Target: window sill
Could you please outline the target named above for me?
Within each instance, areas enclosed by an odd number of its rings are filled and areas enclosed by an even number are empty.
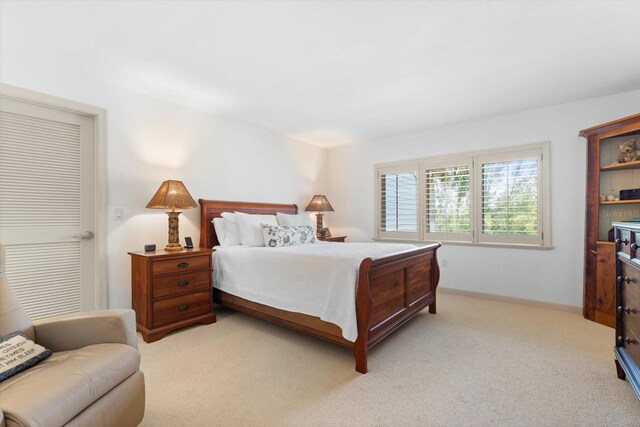
[[[429,241],[405,239],[374,238],[371,239],[378,242],[401,243],[409,243],[419,245],[427,245],[438,242],[445,246],[451,245],[455,246],[489,247],[496,248],[523,249],[536,250],[551,250],[555,248],[552,246],[544,246],[524,244],[491,243],[477,243],[469,242],[447,241]]]

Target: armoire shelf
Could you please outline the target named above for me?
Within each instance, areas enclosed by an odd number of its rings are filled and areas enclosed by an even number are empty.
[[[605,165],[600,167],[601,172],[602,171],[612,171],[619,170],[636,169],[640,169],[640,161],[632,161],[634,162],[622,163]]]
[[[610,201],[600,202],[600,205],[610,205],[627,204],[640,203],[640,200],[620,200],[616,201]]]

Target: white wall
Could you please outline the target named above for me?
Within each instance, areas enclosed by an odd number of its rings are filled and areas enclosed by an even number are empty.
[[[4,61],[0,66],[1,82],[105,108],[107,112],[108,235],[107,239],[109,307],[116,308],[131,307],[130,259],[126,252],[142,250],[145,243],[154,243],[161,247],[167,243],[167,215],[161,210],[144,209],[162,181],[168,179],[182,180],[194,198],[282,203],[296,203],[303,210],[313,194],[326,192],[326,150],[321,148],[283,138],[271,132],[145,96],[113,86],[92,81],[90,75],[56,76],[54,70],[50,73],[42,72],[41,67],[28,65],[23,61]],[[199,208],[183,212],[180,221],[181,243],[185,236],[192,236],[196,245],[199,239]],[[124,209],[124,220],[114,220],[115,207]]]
[[[161,248],[167,243],[167,215],[161,210],[149,210],[144,208],[162,181],[168,179],[179,179],[183,181],[194,198],[282,203],[297,203],[302,210],[313,194],[326,190],[325,166],[327,154],[326,150],[306,144],[288,140],[266,131],[134,94],[123,92],[118,105],[109,105],[108,184],[109,188],[108,201],[110,218],[108,223],[109,289],[110,305],[120,307],[130,305],[130,261],[126,251],[142,250],[144,243],[155,243]],[[199,208],[183,212],[180,221],[180,237],[192,236],[196,245],[199,239]],[[126,220],[120,222],[113,219],[114,207],[124,207]]]
[[[640,90],[617,95],[587,100],[398,136],[366,144],[360,144],[331,149],[329,155],[329,198],[336,212],[330,215],[333,235],[347,234],[350,241],[368,241],[373,236],[374,164],[547,141],[551,141],[551,169],[552,249],[548,250],[498,248],[450,245],[445,244],[440,251],[440,261],[446,260],[449,266],[442,268],[441,286],[478,292],[577,306],[582,306],[582,286],[586,152],[586,141],[577,135],[579,130],[640,112]]]
[[[314,193],[326,193],[336,211],[324,216],[334,235],[347,234],[350,241],[366,241],[373,235],[373,165],[377,163],[545,141],[551,141],[552,251],[444,245],[439,255],[449,263],[442,271],[441,286],[581,306],[582,284],[585,160],[585,141],[576,134],[581,129],[640,111],[640,91],[551,107],[394,137],[386,140],[326,150],[288,140],[267,131],[141,95],[94,79],[99,71],[84,66],[78,53],[59,58],[57,52],[22,55],[3,53],[0,69],[1,82],[107,108],[108,216],[108,254],[109,298],[111,307],[130,307],[130,269],[127,251],[140,250],[144,243],[166,243],[166,216],[163,212],[143,209],[161,181],[171,178],[183,180],[194,197],[291,203],[296,201],[302,209]],[[199,237],[198,209],[186,211],[181,220],[181,236]],[[125,220],[113,220],[113,209],[124,208]],[[55,66],[60,59],[74,64],[73,71]]]

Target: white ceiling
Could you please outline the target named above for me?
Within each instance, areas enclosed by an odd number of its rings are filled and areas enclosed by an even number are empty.
[[[1,1],[0,57],[23,58],[48,52],[49,67],[77,67],[77,62],[63,60],[74,56],[104,81],[156,97],[269,129],[289,137],[325,147],[379,139],[391,135],[581,99],[640,89],[640,1],[533,2],[479,1],[455,2],[380,1],[372,2],[283,2],[266,1],[214,2],[145,1],[69,2],[53,1],[32,3]]]

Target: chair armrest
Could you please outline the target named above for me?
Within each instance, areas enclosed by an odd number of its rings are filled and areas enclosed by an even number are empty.
[[[77,349],[90,345],[102,343],[120,343],[130,345],[137,350],[137,338],[135,322],[135,311],[129,310],[105,310],[65,315],[35,321],[34,326],[37,343],[55,352]]]

